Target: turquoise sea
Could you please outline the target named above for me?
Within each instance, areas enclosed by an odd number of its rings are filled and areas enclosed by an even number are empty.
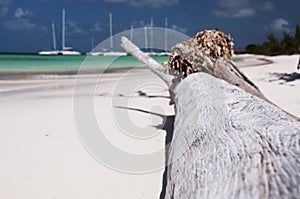
[[[27,74],[76,74],[78,70],[85,73],[92,73],[96,71],[102,71],[106,69],[129,68],[139,66],[143,66],[134,57],[130,56],[89,56],[85,55],[77,56],[46,56],[26,54],[0,54],[0,75],[12,75],[16,74],[20,75]],[[153,56],[154,59],[161,63],[168,60],[168,56]]]

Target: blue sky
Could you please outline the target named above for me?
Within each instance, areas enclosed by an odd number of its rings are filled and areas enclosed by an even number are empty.
[[[218,28],[223,31],[232,35],[236,47],[243,47],[248,44],[253,43],[259,43],[265,40],[266,37],[270,32],[280,36],[283,31],[293,34],[296,24],[300,24],[300,0],[225,0],[185,0],[187,1],[179,0],[0,0],[0,52],[36,52],[43,49],[51,49],[51,24],[53,21],[56,25],[58,47],[60,44],[61,11],[65,7],[67,14],[67,43],[76,49],[84,52],[91,50],[91,38],[93,37],[96,44],[108,38],[109,36],[109,31],[108,13],[112,11],[114,24],[113,29],[115,34],[130,29],[131,24],[136,28],[145,26],[150,23],[150,18],[154,17],[154,25],[158,27],[164,27],[165,16],[169,19],[169,28],[180,31],[190,36],[203,29],[212,28]]]

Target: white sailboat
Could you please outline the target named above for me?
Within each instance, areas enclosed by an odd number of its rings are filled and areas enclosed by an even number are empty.
[[[144,34],[145,48],[147,54],[148,46],[148,30],[147,26],[144,26]]]
[[[166,16],[165,21],[165,43],[164,52],[160,53],[161,56],[169,56],[170,54],[170,52],[168,52],[168,19]]]
[[[112,51],[113,50],[113,34],[112,19],[112,13],[109,13],[110,30],[110,50],[112,50],[108,52],[103,52],[103,55],[106,56],[125,56],[128,54],[125,52],[120,52]]]
[[[58,55],[59,52],[56,47],[56,39],[55,30],[55,26],[53,22],[52,25],[52,36],[53,46],[53,50],[49,50],[41,51],[37,54],[41,55]]]
[[[134,30],[133,25],[131,25],[130,36],[130,41],[133,42],[134,42],[133,39],[133,28]]]
[[[81,55],[81,53],[72,49],[72,47],[66,47],[65,42],[65,14],[66,16],[65,11],[65,9],[63,9],[62,12],[62,50],[57,54],[62,55]]]
[[[162,56],[169,56],[170,54],[170,52],[168,52],[168,18],[165,18],[165,33],[164,38],[165,36],[164,41],[165,41],[164,46],[164,51],[162,52],[154,53],[156,52],[152,53],[153,55]]]
[[[94,37],[92,37],[91,40],[91,47],[92,51],[90,52],[85,53],[90,56],[99,56],[104,54],[101,52],[95,52],[93,51],[94,47]]]
[[[168,40],[168,31],[167,33],[168,20],[169,19],[165,18],[165,40],[164,38],[165,42],[164,47],[165,48],[163,52],[156,52],[153,50],[157,50],[153,48],[154,36],[154,22],[153,17],[151,17],[150,26],[151,27],[144,27],[145,29],[145,43],[146,49],[151,51],[146,53],[149,55],[158,56],[169,56],[170,54],[171,53],[167,52]],[[147,29],[149,28],[150,30],[150,44],[149,49],[148,48],[148,33]]]

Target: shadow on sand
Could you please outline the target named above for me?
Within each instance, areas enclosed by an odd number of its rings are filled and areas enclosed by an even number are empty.
[[[275,76],[279,79],[275,80],[270,80],[272,81],[276,81],[281,80],[285,81],[285,83],[292,82],[298,80],[300,80],[300,73],[292,72],[294,73],[272,73],[271,75]],[[282,84],[283,84],[283,83],[279,83]]]
[[[137,97],[154,98],[163,98],[167,99],[171,98],[169,96],[159,95],[149,95],[146,93],[140,90],[135,93],[138,95],[134,96],[129,96],[121,93],[118,93],[112,94],[108,92],[104,93],[100,93],[95,96],[104,97],[125,97],[129,98],[130,97],[130,98]],[[123,108],[125,108],[124,106]]]
[[[165,96],[153,95],[149,95],[142,91],[138,91],[138,95],[142,97],[153,98],[164,98],[169,99],[169,96]]]
[[[166,131],[165,144],[165,165],[169,165],[168,164],[169,158],[169,150],[168,152],[169,147],[166,147],[171,143],[173,136],[173,135],[175,116],[173,115],[165,115],[148,111],[140,109],[127,107],[117,106],[113,107],[115,108],[124,109],[133,111],[137,111],[140,112],[157,116],[161,117],[163,120],[162,124],[155,126],[154,127],[158,129],[161,129]],[[165,198],[167,182],[167,166],[166,166],[163,175],[162,190],[160,194],[160,199],[161,199]]]

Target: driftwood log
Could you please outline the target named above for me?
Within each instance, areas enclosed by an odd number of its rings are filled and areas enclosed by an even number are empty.
[[[296,198],[300,198],[300,123],[273,105],[243,90],[224,81],[203,73],[195,73],[181,82],[175,98],[176,110],[173,138],[170,149],[167,177],[166,198]]]
[[[236,68],[233,62],[227,56],[230,50],[218,50],[218,43],[214,44],[217,49],[212,57],[211,52],[206,53],[204,47],[197,36],[179,44],[173,48],[168,67],[177,69],[171,65],[178,61],[185,70],[166,71],[164,67],[142,52],[126,38],[122,38],[121,44],[126,51],[148,66],[151,70],[165,81],[169,87],[174,98],[176,109],[173,138],[169,153],[165,198],[299,198],[300,194],[300,123],[297,118],[288,114],[268,101],[254,84]],[[230,40],[224,40],[227,44],[230,48]],[[226,56],[222,56],[222,52],[227,52]],[[189,66],[193,70],[186,70]]]

